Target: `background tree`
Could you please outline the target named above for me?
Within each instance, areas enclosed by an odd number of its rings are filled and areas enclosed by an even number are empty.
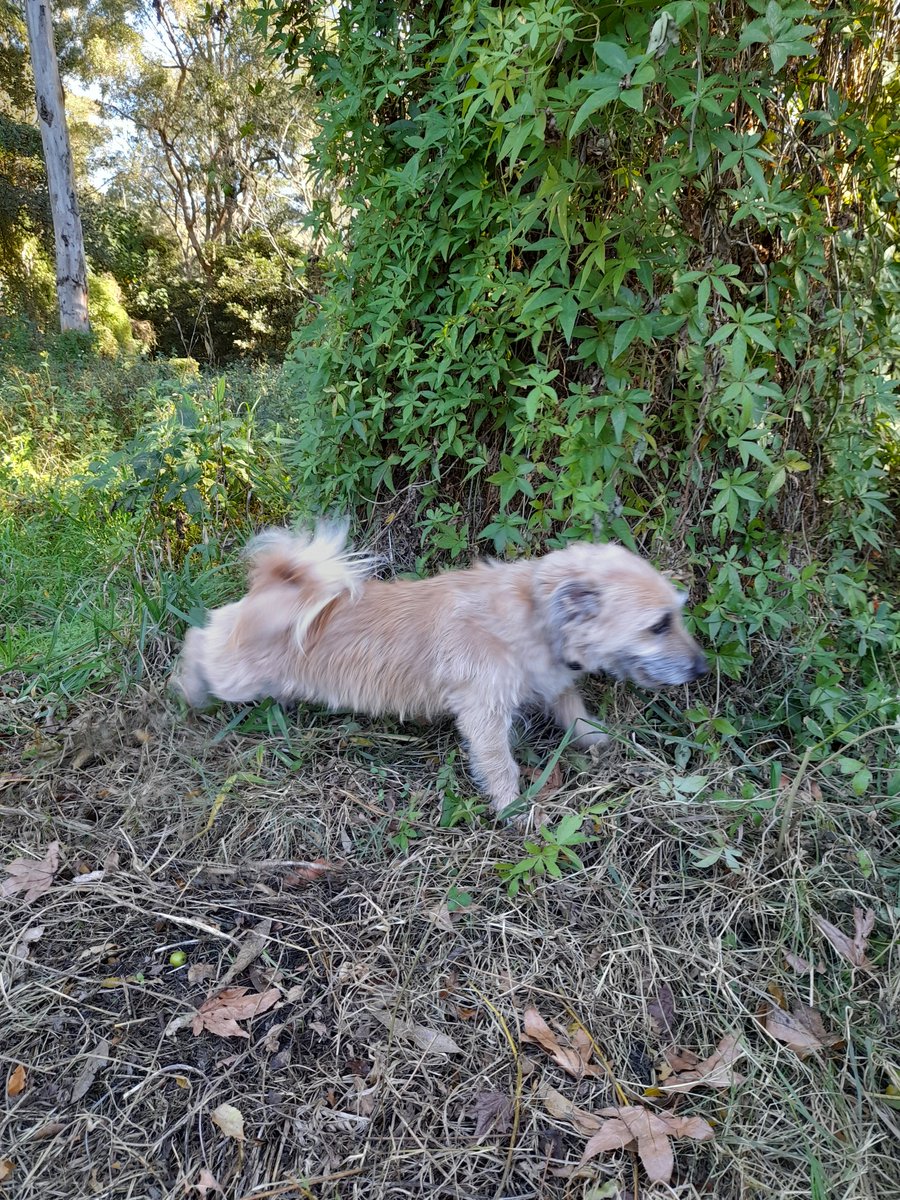
[[[48,0],[24,0],[39,123],[43,148],[56,250],[56,281],[61,329],[89,332],[87,273],[83,237],[62,88],[54,45],[52,15]]]
[[[35,106],[35,89],[23,0],[4,0],[0,5],[0,311],[14,321],[24,316],[43,327],[56,319],[54,238],[45,165]],[[91,162],[110,134],[100,119],[95,101],[79,89],[122,70],[130,49],[139,38],[126,19],[130,6],[117,0],[82,0],[53,13],[59,70],[67,85],[66,115],[75,184],[81,211],[90,274],[96,192],[91,179]],[[103,286],[89,284],[89,303],[102,300]]]
[[[145,19],[153,26],[129,78],[107,92],[106,110],[131,123],[135,132],[120,157],[114,187],[152,209],[180,241],[186,259],[210,279],[218,248],[237,241],[252,228],[278,233],[296,227],[311,205],[309,181],[302,158],[309,140],[309,112],[301,90],[293,90],[240,10],[216,9],[187,0],[159,0]]]
[[[59,68],[68,82],[67,109],[76,186],[81,201],[90,287],[104,311],[118,304],[115,337],[100,335],[110,353],[121,343],[122,303],[140,324],[141,336],[166,353],[218,360],[245,355],[261,357],[284,352],[304,296],[301,280],[311,239],[304,227],[314,191],[304,157],[309,106],[302,86],[272,61],[244,16],[185,2],[142,3],[129,0],[80,0],[58,14]],[[1,0],[0,9],[0,311],[29,314],[40,326],[48,321],[52,290],[52,234],[46,173],[35,149],[37,130],[23,10],[15,0]]]
[[[129,136],[110,163],[108,196],[138,212],[157,236],[172,237],[180,249],[181,267],[136,288],[126,293],[135,315],[151,321],[157,329],[161,345],[212,360],[240,354],[265,355],[284,350],[304,294],[301,279],[305,254],[312,243],[303,226],[312,204],[312,181],[303,158],[309,142],[309,103],[297,72],[288,76],[267,52],[244,12],[223,7],[213,10],[192,0],[162,0],[138,12],[143,41],[122,79],[108,81],[102,90],[102,112],[124,122]]]

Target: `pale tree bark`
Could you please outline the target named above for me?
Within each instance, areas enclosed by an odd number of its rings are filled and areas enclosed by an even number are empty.
[[[61,329],[89,332],[86,265],[81,221],[75,188],[71,149],[65,115],[64,101],[53,37],[52,15],[49,0],[25,0],[25,11],[36,89],[36,103],[44,153],[55,236],[57,285]]]

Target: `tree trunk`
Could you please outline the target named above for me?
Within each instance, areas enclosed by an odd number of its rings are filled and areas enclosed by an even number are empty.
[[[81,221],[75,189],[71,150],[65,115],[64,101],[53,38],[52,16],[49,0],[25,0],[25,10],[36,89],[37,110],[42,139],[55,236],[57,287],[61,329],[89,332],[86,265]]]

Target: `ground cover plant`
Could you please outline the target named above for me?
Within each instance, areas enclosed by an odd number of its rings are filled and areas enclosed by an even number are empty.
[[[212,375],[191,359],[101,358],[88,342],[35,338],[21,321],[0,327],[0,1028],[0,1196],[452,1198],[890,1197],[899,1189],[898,842],[895,351],[893,17],[883,6],[618,6],[346,3],[322,7],[297,1],[254,13],[275,54],[301,59],[319,96],[321,194],[339,197],[347,225],[332,232],[317,320],[302,325],[286,368],[234,366]],[[614,738],[604,757],[577,755],[534,717],[515,751],[550,821],[524,838],[491,822],[452,731],[262,703],[188,715],[166,688],[185,626],[241,590],[240,546],[252,530],[342,506],[389,573],[437,568],[479,552],[532,553],[573,536],[622,537],[691,584],[697,634],[710,649],[710,680],[667,696],[598,683],[593,698]]]

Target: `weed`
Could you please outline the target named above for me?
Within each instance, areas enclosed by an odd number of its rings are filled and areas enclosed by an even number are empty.
[[[400,853],[404,855],[408,853],[412,842],[420,836],[420,830],[417,823],[421,821],[423,813],[410,804],[396,814],[392,823],[393,831],[387,838],[388,844]]]
[[[522,887],[530,890],[540,878],[558,879],[562,877],[564,870],[583,870],[584,866],[574,848],[595,840],[581,830],[587,814],[571,813],[561,819],[556,827],[543,826],[539,829],[536,838],[524,840],[525,857],[515,862],[497,863],[496,869],[510,896],[514,898]]]

